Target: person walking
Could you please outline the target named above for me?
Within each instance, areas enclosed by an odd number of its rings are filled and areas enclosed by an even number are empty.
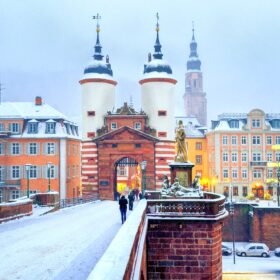
[[[127,206],[128,202],[124,195],[123,194],[119,200],[119,206],[121,214],[122,225],[126,220],[126,218]]]
[[[133,208],[134,197],[134,193],[135,192],[131,191],[128,196],[129,204],[129,210],[131,210],[132,212]]]

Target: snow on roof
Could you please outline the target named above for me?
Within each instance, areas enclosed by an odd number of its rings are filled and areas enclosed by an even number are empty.
[[[221,120],[217,126],[216,126],[215,130],[229,130],[230,129],[229,125],[227,121]]]
[[[37,105],[36,105],[32,102],[2,102],[0,105],[0,118],[5,119],[13,119],[17,118],[30,119],[66,119],[66,116],[52,107],[47,104]]]
[[[171,74],[169,74],[165,72],[161,72],[153,71],[154,72],[146,73],[144,74],[142,78],[142,79],[155,78],[162,78],[175,79],[173,75]]]
[[[82,80],[87,79],[101,79],[110,80],[114,80],[113,77],[107,74],[91,73],[87,73],[83,75]]]

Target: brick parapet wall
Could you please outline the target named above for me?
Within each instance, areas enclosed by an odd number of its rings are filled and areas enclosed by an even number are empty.
[[[147,267],[148,279],[222,279],[222,258],[221,253],[222,231],[222,222],[205,221],[167,220],[153,220],[149,219],[147,237]]]
[[[0,204],[0,223],[19,218],[26,216],[32,215],[32,200],[28,199],[25,199],[27,200],[17,202],[13,202],[4,204]]]

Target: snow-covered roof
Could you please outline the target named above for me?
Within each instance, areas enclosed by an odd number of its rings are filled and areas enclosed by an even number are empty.
[[[161,59],[153,59],[144,65],[144,71],[143,78],[173,78],[172,71],[172,70],[169,64],[165,61]]]
[[[52,107],[47,104],[37,105],[36,105],[32,102],[2,102],[0,105],[0,118],[3,119],[14,119],[18,118],[29,119],[66,119],[66,116]]]

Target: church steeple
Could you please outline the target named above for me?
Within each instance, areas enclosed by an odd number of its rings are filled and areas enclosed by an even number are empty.
[[[194,25],[193,23],[192,34],[192,39],[190,45],[190,53],[189,58],[187,62],[187,70],[189,71],[196,70],[200,71],[201,62],[198,57],[197,48],[197,43],[195,40],[194,29]]]
[[[97,19],[96,31],[97,33],[96,43],[94,47],[95,51],[94,55],[93,56],[95,60],[102,60],[103,58],[102,51],[102,47],[100,43],[99,35],[100,31],[99,19],[101,18],[98,13],[97,16],[94,16],[93,19]]]
[[[153,55],[154,59],[162,59],[163,55],[161,51],[161,45],[159,39],[159,29],[160,31],[159,24],[159,16],[157,12],[157,17],[156,32],[157,32],[155,46],[154,44],[155,53]]]

